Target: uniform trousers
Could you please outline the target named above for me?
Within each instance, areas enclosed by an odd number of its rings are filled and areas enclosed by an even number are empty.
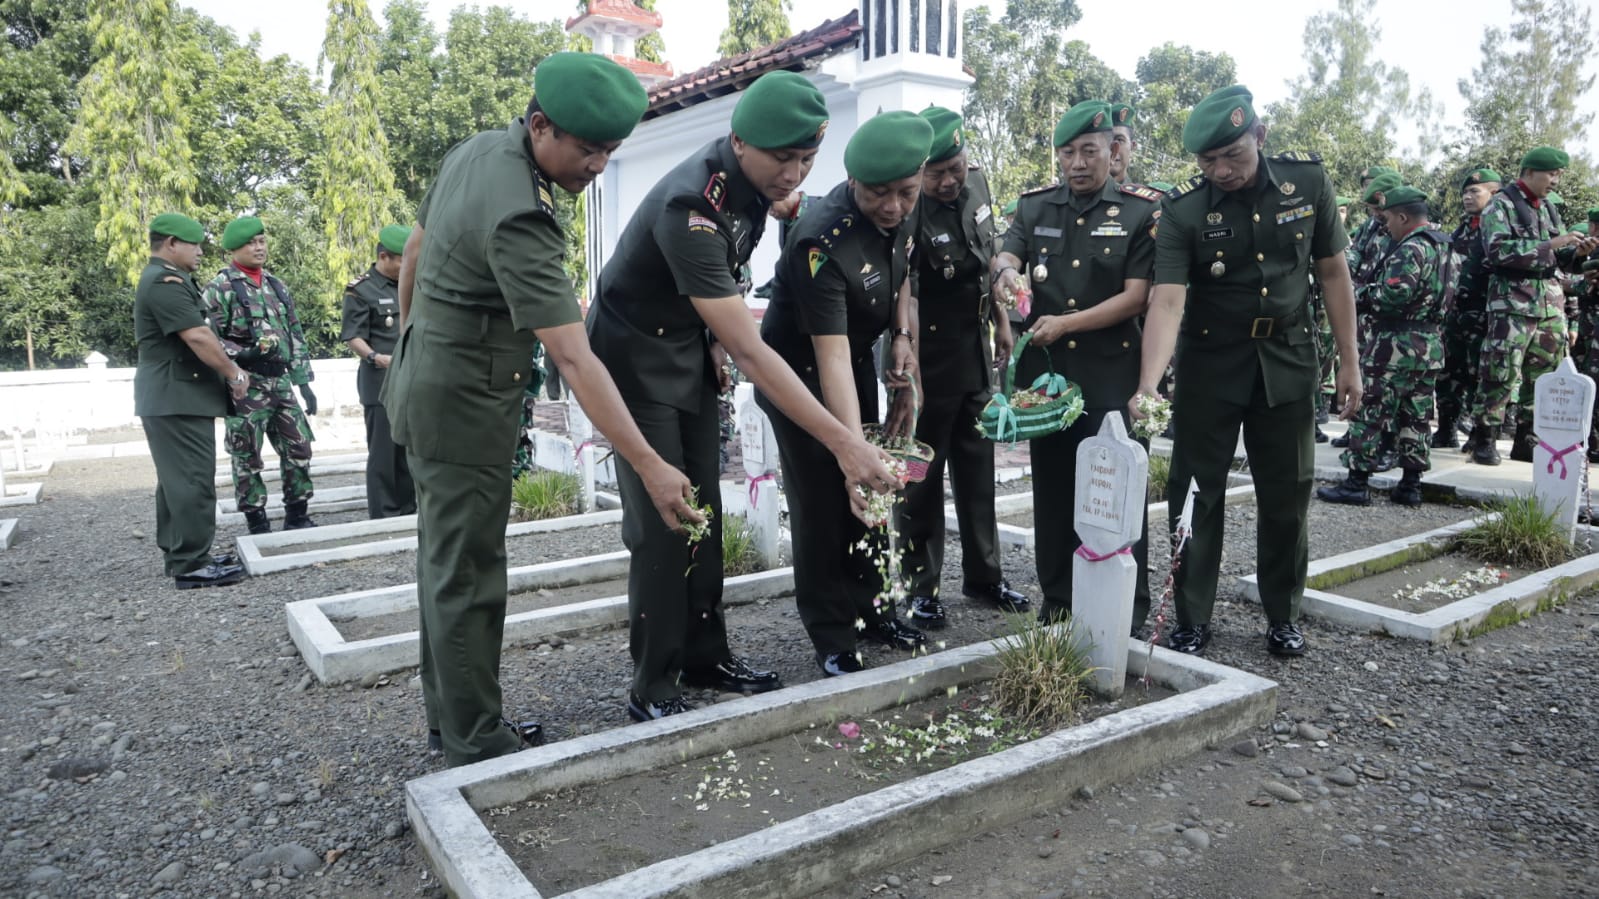
[[[995,505],[995,446],[977,431],[975,424],[990,395],[987,390],[970,393],[927,397],[917,421],[916,438],[934,448],[935,456],[923,481],[906,485],[899,530],[906,543],[904,566],[911,595],[937,596],[943,568],[946,525],[944,497],[944,474],[949,473],[962,547],[962,569],[965,584],[975,588],[991,587],[1002,580]]]
[[[381,404],[363,405],[368,455],[365,473],[369,518],[377,519],[416,513],[415,489],[404,449],[393,442],[387,410]]]
[[[215,418],[207,416],[161,415],[141,417],[141,421],[156,469],[156,543],[163,553],[165,574],[174,576],[190,572],[213,562],[210,552],[216,531],[216,495],[214,481],[216,458]]]

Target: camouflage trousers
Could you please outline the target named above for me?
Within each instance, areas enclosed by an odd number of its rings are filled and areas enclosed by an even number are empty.
[[[521,414],[519,422],[517,447],[513,459],[511,476],[513,481],[534,470],[535,464],[534,447],[531,435],[535,420],[535,406],[538,395],[546,379],[544,364],[545,357],[542,344],[535,349],[532,359],[532,382],[524,392]]]
[[[1336,393],[1336,349],[1334,336],[1323,302],[1315,302],[1314,311],[1317,330],[1319,362],[1322,398],[1317,399],[1319,404]]]
[[[1384,433],[1394,433],[1398,464],[1403,470],[1425,471],[1430,468],[1429,440],[1436,370],[1366,370],[1363,374],[1365,392],[1360,407],[1348,430],[1349,446],[1341,455],[1341,461],[1352,471],[1373,472],[1381,452]]]
[[[1578,356],[1577,365],[1580,372],[1599,381],[1599,305],[1581,308],[1577,322],[1579,336],[1575,351]],[[1599,436],[1599,403],[1596,403],[1591,431],[1592,435]]]
[[[1444,368],[1437,378],[1437,410],[1441,420],[1457,420],[1470,415],[1475,404],[1481,364],[1481,353],[1487,325],[1486,311],[1477,309],[1457,309],[1450,313],[1444,329]]]
[[[246,398],[232,402],[231,413],[225,420],[225,446],[231,458],[231,467],[238,507],[241,511],[265,508],[267,493],[261,474],[264,464],[261,454],[264,438],[270,441],[280,460],[284,500],[286,504],[309,500],[314,495],[310,470],[313,435],[309,424],[296,398],[289,376],[267,377],[252,375]]]
[[[1507,408],[1512,402],[1517,404],[1516,420],[1510,424],[1531,426],[1535,381],[1540,375],[1554,370],[1567,355],[1567,324],[1563,309],[1554,304],[1545,303],[1541,314],[1528,316],[1495,312],[1487,314],[1487,329],[1481,351],[1480,380],[1473,416],[1480,423],[1493,427],[1505,424]]]

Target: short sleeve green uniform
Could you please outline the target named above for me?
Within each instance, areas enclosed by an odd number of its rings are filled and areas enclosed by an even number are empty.
[[[562,265],[565,248],[548,182],[535,165],[524,120],[518,118],[502,131],[483,132],[453,147],[417,214],[425,232],[417,263],[412,306],[382,394],[396,442],[405,447],[416,489],[419,535],[417,578],[421,618],[421,675],[430,725],[441,732],[447,763],[461,765],[515,751],[519,738],[502,724],[498,675],[507,593],[504,528],[510,508],[510,473],[523,390],[530,377],[536,329],[576,323],[582,316]]]
[[[193,571],[213,562],[210,551],[215,535],[216,500],[213,475],[216,462],[215,418],[227,415],[227,390],[217,375],[197,357],[178,334],[193,327],[213,328],[200,293],[191,275],[163,260],[153,257],[144,268],[136,289],[133,314],[138,353],[134,384],[135,415],[140,416],[157,474],[156,505],[157,523],[156,540],[164,555],[165,573],[173,576]]]
[[[1227,193],[1198,176],[1168,193],[1158,227],[1155,284],[1189,285],[1178,341],[1173,423],[1175,437],[1168,495],[1183,497],[1191,477],[1198,482],[1192,536],[1175,579],[1177,620],[1182,628],[1209,623],[1214,602],[1225,526],[1223,492],[1241,426],[1257,498],[1258,574],[1266,615],[1272,623],[1294,622],[1303,593],[1308,556],[1307,510],[1314,471],[1314,397],[1319,381],[1316,333],[1306,311],[1310,273],[1316,260],[1340,256],[1349,241],[1338,220],[1334,190],[1317,157],[1308,153],[1260,157],[1255,185]],[[1174,527],[1181,504],[1173,503],[1171,522]]]
[[[357,390],[364,413],[368,451],[366,481],[369,516],[373,519],[412,514],[416,511],[414,488],[403,450],[393,440],[388,415],[380,400],[381,389],[387,372],[364,358],[357,369]],[[398,283],[382,274],[374,264],[367,272],[348,284],[343,295],[340,341],[362,338],[377,354],[392,356],[399,334]]]

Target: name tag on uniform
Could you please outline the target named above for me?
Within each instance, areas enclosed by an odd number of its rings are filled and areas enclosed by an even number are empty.
[[[1126,237],[1126,232],[1119,222],[1106,222],[1096,227],[1090,234],[1091,237]]]
[[[990,218],[992,214],[991,208],[987,204],[983,204],[977,211],[975,215],[975,222],[980,224]]]
[[[951,242],[951,235],[947,233],[943,233],[935,236],[932,238],[931,243],[934,246],[943,246]]]
[[[1036,226],[1033,233],[1037,236],[1052,238],[1060,238],[1063,234],[1062,229],[1042,226]]]
[[[869,290],[881,283],[883,277],[881,272],[874,272],[863,278],[863,285],[864,289]]]
[[[1305,205],[1293,209],[1277,213],[1276,218],[1276,223],[1280,225],[1293,221],[1310,217],[1314,215],[1314,207],[1311,205]]]
[[[1234,230],[1229,226],[1224,228],[1218,228],[1208,229],[1202,232],[1203,239],[1208,241],[1213,240],[1227,239],[1234,236]]]

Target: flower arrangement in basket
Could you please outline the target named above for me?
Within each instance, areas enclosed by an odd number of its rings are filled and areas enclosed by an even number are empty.
[[[868,424],[863,426],[863,435],[868,442],[879,448],[905,467],[905,483],[924,481],[935,455],[934,449],[929,445],[914,438],[916,422],[920,409],[920,398],[913,381],[911,388],[914,406],[908,434],[891,437],[887,435],[882,425]]]
[[[1049,371],[1039,376],[1029,388],[1019,390],[1014,387],[1017,362],[1032,338],[1031,332],[1024,332],[1016,342],[1006,373],[1003,392],[992,397],[982,411],[977,423],[978,431],[990,440],[1013,442],[1041,438],[1068,428],[1080,417],[1084,409],[1081,388],[1055,372],[1051,360]]]

